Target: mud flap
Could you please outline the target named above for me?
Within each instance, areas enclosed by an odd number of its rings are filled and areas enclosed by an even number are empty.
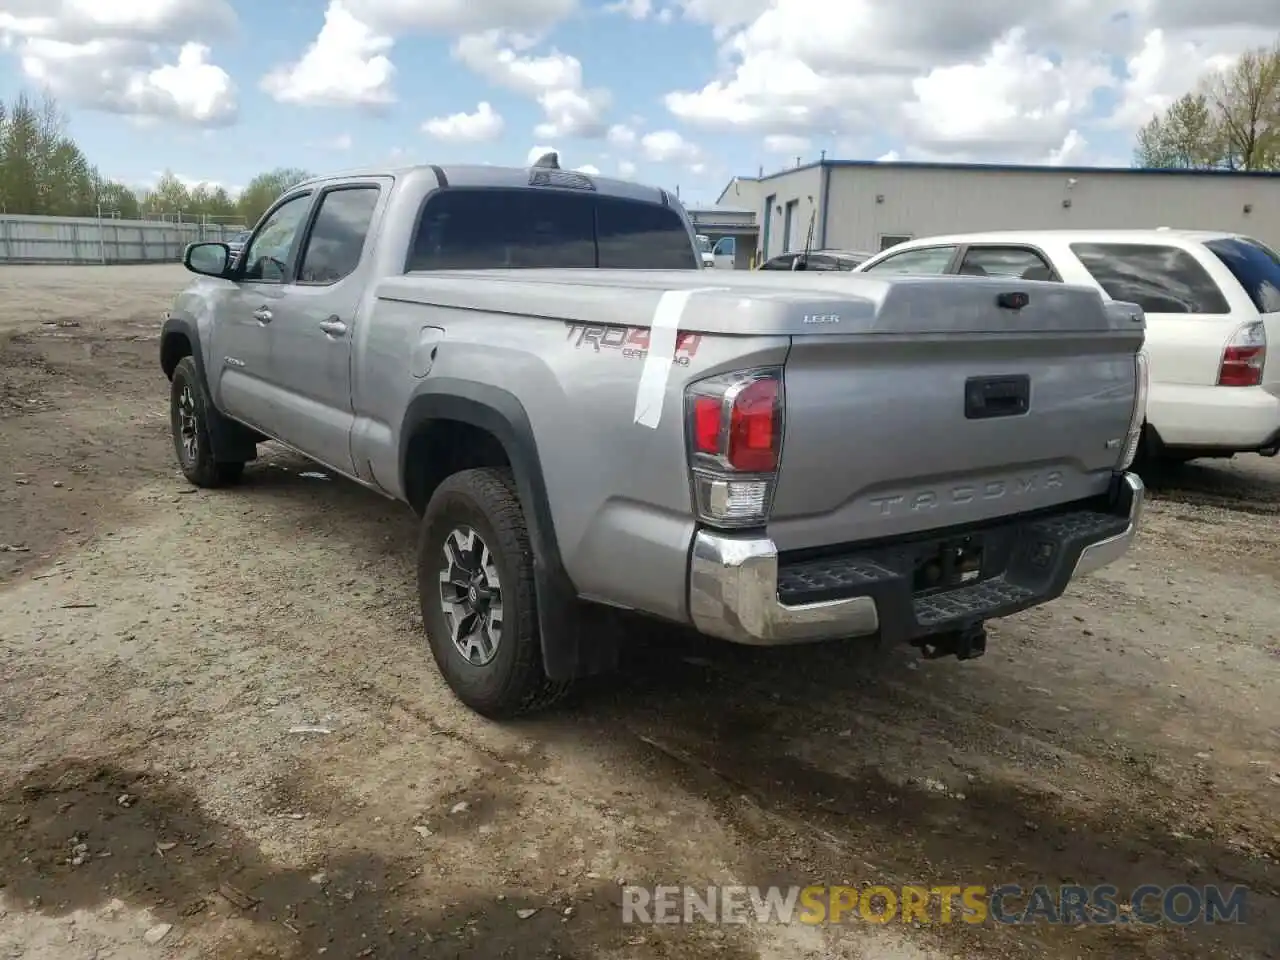
[[[544,670],[549,680],[563,682],[616,672],[620,661],[622,629],[609,609],[563,594],[551,587],[550,579],[539,575],[537,579],[539,619]]]
[[[247,462],[257,459],[257,449],[258,435],[236,422],[228,419],[215,410],[208,398],[206,388],[206,425],[215,459],[221,462]]]

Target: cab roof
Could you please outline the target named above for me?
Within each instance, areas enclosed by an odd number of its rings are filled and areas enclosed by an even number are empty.
[[[486,164],[408,164],[402,165],[368,166],[338,171],[302,181],[293,188],[319,185],[329,182],[376,177],[402,179],[427,178],[449,186],[504,188],[526,188],[532,186],[531,178],[534,173],[545,172],[551,180],[550,186],[556,186],[555,181],[586,183],[598,195],[652,202],[679,208],[679,201],[664,189],[625,180],[600,176],[562,168],[543,166],[502,166]]]

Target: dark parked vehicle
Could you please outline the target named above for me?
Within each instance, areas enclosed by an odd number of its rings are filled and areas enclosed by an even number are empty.
[[[842,250],[819,250],[811,252],[807,257],[804,269],[820,271],[851,271],[861,263],[869,259],[873,254],[866,252]],[[769,259],[760,266],[760,270],[794,270],[794,261],[799,257],[803,257],[803,253],[785,253]]]
[[[227,244],[230,251],[230,259],[234,262],[239,256],[248,240],[251,235],[251,231],[246,230],[240,232],[233,236]]]

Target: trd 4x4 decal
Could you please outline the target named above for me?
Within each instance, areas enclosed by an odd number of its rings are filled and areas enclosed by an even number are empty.
[[[650,340],[650,329],[645,327],[626,327],[607,325],[591,325],[566,321],[567,339],[574,348],[589,347],[598,353],[604,350],[620,351],[622,356],[632,359],[643,359],[647,356]],[[673,362],[687,366],[699,347],[703,335],[682,332],[677,335],[677,345]]]

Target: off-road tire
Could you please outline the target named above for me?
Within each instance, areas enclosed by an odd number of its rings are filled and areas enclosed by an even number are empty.
[[[176,457],[183,474],[189,482],[199,487],[214,488],[226,486],[237,482],[243,474],[245,462],[216,461],[208,430],[209,399],[192,357],[188,356],[180,360],[173,373],[170,394],[170,410],[171,432]],[[188,450],[183,431],[183,408],[186,396],[190,402],[190,413],[194,421],[194,455]]]
[[[543,667],[531,544],[523,511],[510,470],[481,467],[462,471],[447,478],[434,492],[421,520],[418,548],[418,590],[423,621],[431,651],[443,677],[459,700],[477,713],[499,721],[549,708],[567,694],[571,684],[548,680]],[[479,535],[493,556],[501,585],[503,613],[501,632],[493,660],[482,665],[471,662],[453,644],[440,596],[440,579],[446,538],[458,527],[470,527]]]

